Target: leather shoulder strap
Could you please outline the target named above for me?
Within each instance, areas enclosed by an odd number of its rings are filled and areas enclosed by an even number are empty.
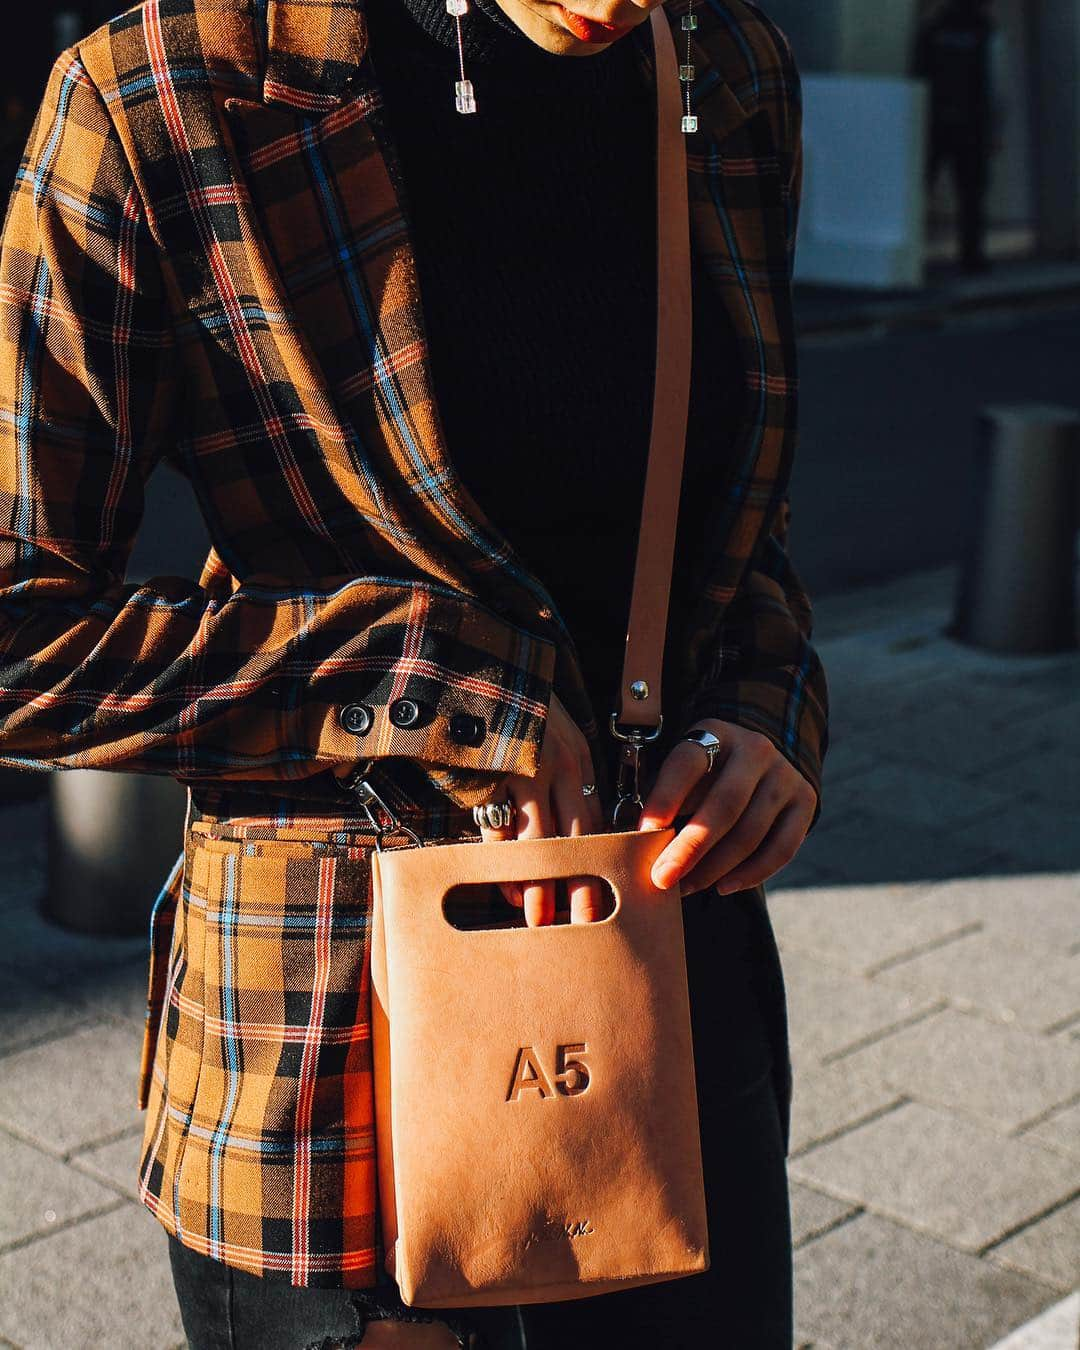
[[[657,147],[657,343],[652,424],[623,669],[616,710],[618,724],[630,727],[657,727],[661,719],[661,678],[683,470],[690,383],[692,328],[689,215],[684,134],[681,130],[681,91],[675,50],[668,19],[661,4],[651,14],[655,63]]]

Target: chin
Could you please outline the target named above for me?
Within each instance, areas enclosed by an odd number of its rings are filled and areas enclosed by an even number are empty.
[[[554,4],[537,7],[526,3],[522,6],[528,9],[529,13],[544,21],[543,40],[533,35],[533,42],[556,54],[589,55],[603,50],[627,35],[629,28],[604,41],[588,41],[571,32],[566,26],[559,13],[559,7]]]

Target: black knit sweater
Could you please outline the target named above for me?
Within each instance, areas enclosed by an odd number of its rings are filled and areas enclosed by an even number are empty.
[[[454,108],[454,80],[459,78],[455,23],[442,0],[365,0],[373,68],[385,101],[386,122],[397,153],[429,342],[435,392],[453,462],[473,496],[549,590],[577,644],[598,717],[606,723],[621,667],[650,426],[655,358],[655,91],[644,81],[627,37],[590,56],[555,55],[534,44],[489,0],[473,0],[462,21],[465,73],[473,82],[478,111],[464,116]],[[695,273],[694,370],[678,565],[689,579],[709,500],[722,476],[743,389],[732,329],[709,279]],[[676,582],[670,623],[681,625],[688,582]]]

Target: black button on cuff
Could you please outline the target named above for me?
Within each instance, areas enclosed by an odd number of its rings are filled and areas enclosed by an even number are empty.
[[[408,728],[416,725],[421,719],[421,711],[420,706],[415,700],[402,698],[394,701],[389,708],[389,717],[394,726]]]
[[[353,734],[361,736],[366,734],[372,727],[374,719],[373,709],[366,705],[358,703],[343,706],[339,713],[339,721],[344,730]]]
[[[463,745],[474,746],[482,744],[486,733],[486,726],[484,720],[480,717],[468,714],[453,714],[449,720],[449,735],[454,742]]]

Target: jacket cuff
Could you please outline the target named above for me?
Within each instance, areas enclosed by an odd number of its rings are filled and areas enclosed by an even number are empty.
[[[322,763],[330,762],[335,778],[345,778],[361,761],[397,757],[419,760],[433,783],[463,806],[488,799],[498,778],[508,774],[535,776],[538,768],[553,686],[557,652],[555,643],[501,620],[482,608],[451,602],[443,615],[434,604],[415,650],[379,653],[377,639],[369,634],[363,666],[374,667],[373,676],[361,670],[353,680],[335,674],[332,684],[340,699],[307,705],[310,738]],[[454,795],[458,783],[467,802]]]

